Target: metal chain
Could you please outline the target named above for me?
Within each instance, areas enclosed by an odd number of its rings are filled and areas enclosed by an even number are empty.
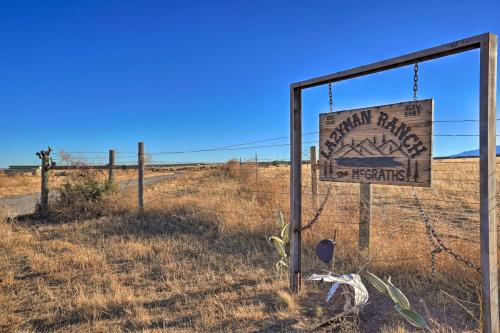
[[[439,237],[436,231],[430,222],[428,217],[425,213],[416,193],[415,189],[411,189],[417,206],[419,210],[419,214],[422,218],[426,228],[426,232],[428,236],[429,241],[435,248],[431,251],[432,261],[431,266],[433,274],[435,273],[435,268],[436,254],[443,251],[454,257],[458,261],[463,262],[467,266],[475,270],[479,273],[481,272],[481,268],[472,262],[461,255],[454,252],[448,247],[444,244],[443,240]]]
[[[329,92],[329,108],[330,112],[333,112],[333,103],[332,86],[332,82],[329,82],[328,86]]]
[[[418,70],[419,68],[418,63],[415,63],[414,67],[413,88],[413,100],[415,101],[417,100],[418,82]]]
[[[331,187],[328,187],[325,197],[319,207],[314,216],[312,220],[305,225],[301,227],[296,229],[296,231],[300,231],[300,232],[312,227],[313,224],[317,222],[320,216],[329,197],[331,192]]]

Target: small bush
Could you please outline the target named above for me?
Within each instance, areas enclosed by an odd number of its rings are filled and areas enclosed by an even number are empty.
[[[99,180],[95,172],[87,171],[80,171],[66,180],[51,199],[49,207],[49,219],[57,221],[80,220],[99,217],[110,213],[110,206],[107,201],[115,191],[115,186],[107,180]]]

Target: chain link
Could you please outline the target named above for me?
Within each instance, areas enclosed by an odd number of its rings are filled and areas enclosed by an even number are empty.
[[[330,112],[333,112],[333,103],[332,86],[332,82],[329,82],[328,86],[329,92],[329,108]]]
[[[331,192],[331,187],[328,187],[325,197],[319,207],[314,216],[312,220],[305,225],[301,227],[296,229],[296,231],[300,231],[300,232],[312,227],[313,224],[317,222],[320,216],[329,197]]]
[[[413,100],[415,101],[417,100],[418,84],[418,70],[419,68],[418,63],[415,63],[414,68],[413,86]]]
[[[481,272],[481,268],[463,256],[458,254],[454,252],[448,247],[444,244],[443,240],[439,237],[436,231],[430,222],[428,217],[425,213],[416,193],[415,189],[411,189],[417,206],[419,211],[419,214],[422,218],[426,228],[426,232],[428,236],[430,244],[435,248],[431,252],[432,261],[431,264],[432,273],[434,274],[436,269],[435,267],[436,261],[436,254],[444,251],[445,252],[452,256],[458,261],[463,262],[467,266],[475,270],[479,273]]]

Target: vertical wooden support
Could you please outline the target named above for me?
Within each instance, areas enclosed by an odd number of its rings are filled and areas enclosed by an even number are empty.
[[[40,207],[40,213],[43,217],[47,214],[48,210],[49,190],[49,168],[50,162],[49,155],[42,151],[41,158],[41,184]]]
[[[138,207],[139,213],[143,213],[144,209],[143,193],[144,189],[143,187],[144,185],[144,171],[145,167],[144,162],[145,164],[144,153],[144,143],[139,141],[138,146]]]
[[[108,179],[109,183],[113,183],[114,181],[114,171],[113,167],[115,166],[115,150],[109,150],[109,154],[108,173]]]
[[[311,189],[312,207],[316,210],[317,210],[319,205],[318,202],[318,193],[317,174],[318,166],[317,161],[316,150],[316,146],[311,146],[310,149],[310,154],[311,176]]]
[[[290,288],[293,293],[297,293],[301,287],[301,234],[300,230],[301,226],[301,210],[302,206],[301,187],[302,177],[301,179],[302,157],[302,143],[301,91],[299,87],[295,89],[291,87],[290,113],[291,127],[290,125],[291,151],[290,193],[290,221],[291,225],[290,232],[290,248],[289,271],[289,278]]]
[[[498,285],[497,239],[496,202],[496,84],[497,62],[497,36],[488,33],[481,43],[480,54],[480,232],[482,287],[482,331],[499,333]]]
[[[258,158],[256,153],[255,155],[255,181],[257,184],[258,180]]]
[[[371,206],[371,192],[372,194],[371,184],[360,183],[360,197],[359,220],[359,233],[358,246],[361,251],[369,251],[370,235]]]

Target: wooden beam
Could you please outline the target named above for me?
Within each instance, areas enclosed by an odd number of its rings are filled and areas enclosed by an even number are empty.
[[[372,200],[371,202],[372,193],[371,184],[367,183],[360,183],[360,198],[359,221],[359,225],[358,244],[360,251],[369,251],[370,235],[371,206]]]
[[[312,207],[316,210],[317,210],[319,205],[318,202],[318,196],[317,169],[318,171],[317,161],[316,146],[311,146],[310,149],[310,157],[311,179],[311,191]]]
[[[41,183],[40,206],[40,215],[44,217],[48,214],[49,201],[49,177],[50,163],[50,159],[48,154],[41,154]]]
[[[144,201],[143,197],[144,189],[144,172],[145,168],[144,166],[145,162],[144,155],[144,143],[139,141],[138,146],[138,207],[139,213],[143,213],[144,209]]]
[[[489,38],[491,34],[487,33],[464,39],[419,51],[381,61],[339,72],[297,82],[292,84],[292,88],[299,88],[304,89],[332,82],[340,81],[379,72],[409,65],[418,62],[422,62],[454,54],[481,47],[482,42]]]
[[[302,127],[301,123],[302,119],[301,112],[301,90],[297,89],[291,88],[290,92],[291,96],[290,107],[290,118],[291,122],[290,127],[291,153],[290,193],[290,221],[291,225],[290,232],[290,248],[289,271],[289,276],[290,288],[293,293],[297,293],[301,287],[301,234],[300,230],[301,224],[301,212],[302,208],[301,191],[302,177],[301,173],[302,163]]]
[[[480,56],[480,231],[482,283],[482,331],[499,333],[498,284],[498,276],[496,202],[496,84],[497,62],[497,36],[489,34],[487,39],[481,43]]]
[[[109,159],[108,168],[108,179],[109,183],[113,183],[114,181],[114,172],[113,168],[115,164],[115,150],[109,150]]]

